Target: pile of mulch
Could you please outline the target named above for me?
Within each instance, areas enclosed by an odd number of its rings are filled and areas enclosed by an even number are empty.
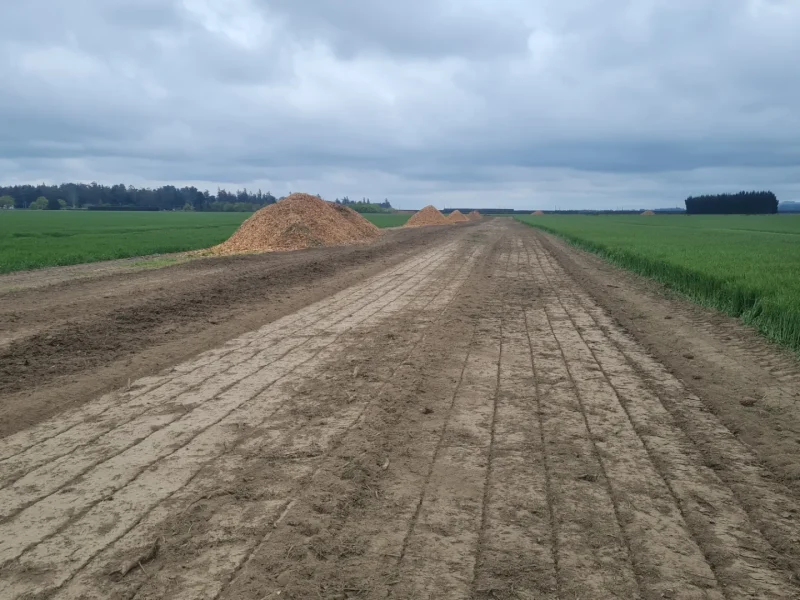
[[[651,210],[647,210],[643,212],[640,214],[643,216],[654,216],[655,214],[655,212]]]
[[[530,213],[534,216],[540,216],[544,215],[544,212],[540,210],[537,210],[537,211]]]
[[[458,209],[449,214],[446,218],[447,218],[448,222],[454,223],[466,222],[470,220],[462,213]]]
[[[380,229],[357,212],[345,205],[333,203],[327,203],[332,207],[358,231],[365,239],[370,240],[376,238],[380,233]]]
[[[480,213],[476,210],[472,210],[466,217],[470,220],[479,220],[482,218]]]
[[[403,227],[416,227],[436,225],[445,225],[450,223],[447,218],[433,206],[427,206],[413,215],[406,223]]]
[[[298,250],[313,247],[350,245],[369,242],[380,236],[380,230],[366,219],[348,207],[327,202],[315,196],[299,193],[295,193],[280,201],[259,210],[246,220],[228,240],[210,249],[210,253],[220,255],[245,253]]]

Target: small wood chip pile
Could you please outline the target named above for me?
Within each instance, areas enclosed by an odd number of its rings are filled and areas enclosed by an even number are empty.
[[[456,211],[451,212],[447,217],[448,222],[452,223],[456,223],[467,222],[469,219],[462,213],[458,210],[454,210]]]
[[[654,216],[655,214],[655,212],[651,210],[647,210],[643,212],[640,214],[643,216]]]
[[[466,217],[470,220],[479,220],[482,218],[480,213],[476,210],[472,210]]]
[[[380,236],[380,230],[366,219],[348,207],[327,202],[315,196],[299,193],[295,193],[280,201],[259,210],[246,220],[228,240],[210,249],[210,253],[219,255],[230,254],[296,250],[313,247],[350,245],[368,242]]]
[[[540,210],[537,210],[537,211],[530,213],[535,216],[540,216],[544,215],[544,212]]]
[[[413,215],[406,223],[403,227],[416,227],[436,225],[443,225],[450,224],[446,217],[433,206],[427,206]]]

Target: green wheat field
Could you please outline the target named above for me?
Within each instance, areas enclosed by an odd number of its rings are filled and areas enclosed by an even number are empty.
[[[246,213],[190,212],[19,211],[0,211],[0,273],[76,264],[148,255],[172,253],[206,248],[219,243],[228,238],[250,214]],[[380,227],[401,226],[411,216],[404,214],[368,214],[364,216]]]
[[[559,236],[576,246],[595,253],[615,264],[656,280],[701,304],[740,318],[746,323],[755,327],[769,339],[800,352],[800,216],[780,215],[746,216],[688,216],[682,215],[626,216],[545,215],[516,217],[522,222]]]

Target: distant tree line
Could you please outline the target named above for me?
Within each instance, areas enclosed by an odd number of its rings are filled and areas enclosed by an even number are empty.
[[[281,200],[269,192],[241,190],[234,192],[218,189],[215,195],[192,186],[179,188],[169,185],[156,188],[138,188],[121,184],[107,186],[94,183],[65,183],[58,185],[30,185],[0,186],[0,209],[6,208],[51,210],[70,209],[144,211],[170,210],[232,212],[251,212]],[[387,199],[380,203],[371,203],[368,198],[355,202],[346,197],[339,201],[360,212],[392,212],[392,207]]]
[[[341,199],[336,198],[335,203],[345,205],[359,213],[390,213],[394,211],[390,203],[387,199],[380,203],[373,203],[367,197],[359,201],[353,201],[349,199],[350,198],[346,196]]]
[[[109,186],[92,183],[66,183],[58,185],[32,185],[0,186],[0,207],[10,204],[19,209],[72,209],[85,208],[97,210],[184,210],[207,211],[252,211],[278,201],[270,192],[240,190],[234,193],[219,189],[215,195],[192,186],[179,188],[169,185],[156,188],[138,188],[121,184]]]
[[[707,195],[686,198],[686,214],[774,214],[778,212],[778,198],[770,191],[764,191],[758,192],[754,191],[748,192],[743,191],[736,194],[729,194]]]

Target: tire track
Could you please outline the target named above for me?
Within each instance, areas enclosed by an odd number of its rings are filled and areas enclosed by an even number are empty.
[[[26,451],[86,422],[94,423],[110,409],[118,406],[120,401],[129,402],[155,391],[160,391],[160,397],[174,392],[164,393],[163,387],[169,385],[178,393],[199,385],[227,369],[222,360],[237,352],[245,352],[248,347],[279,337],[281,332],[291,334],[311,325],[308,319],[315,316],[319,317],[315,322],[320,322],[330,313],[380,288],[383,283],[408,266],[402,264],[370,281],[346,290],[267,325],[255,332],[245,334],[216,349],[205,352],[195,359],[173,368],[169,374],[142,378],[136,381],[133,387],[135,391],[122,394],[111,393],[90,404],[62,414],[44,423],[0,440],[0,469],[5,470],[5,461]],[[201,381],[192,382],[190,375],[203,368],[206,375]],[[286,332],[288,326],[300,322],[301,326]],[[240,360],[248,360],[258,351],[242,356]],[[77,434],[77,439],[84,439],[83,434]],[[426,254],[416,262],[424,262]]]
[[[461,267],[453,290],[442,304],[433,308],[436,315],[431,324],[422,333],[406,356],[393,370],[388,380],[383,383],[373,399],[366,403],[353,425],[360,421],[364,420],[367,410],[375,405],[385,395],[386,391],[426,338],[433,324],[439,320],[446,313],[458,290],[471,271],[479,253],[477,252]],[[281,524],[282,535],[280,539],[274,539],[273,532],[268,532],[242,563],[214,598],[232,597],[239,598],[242,592],[240,582],[254,563],[258,555],[266,551],[270,545],[278,544],[282,547],[289,543],[282,540],[288,533]],[[280,518],[281,523],[285,523],[285,519],[290,510],[294,514],[299,513],[302,502],[313,503],[311,499],[301,497],[309,491],[309,485],[304,485],[288,503]],[[323,464],[314,470],[309,480],[315,479],[315,486],[323,491],[317,492],[317,496],[328,488],[322,481],[321,475],[335,470],[332,466]],[[258,588],[257,595],[269,594],[274,582],[269,582]],[[294,543],[279,554],[285,559],[291,557],[294,549],[299,547]],[[315,513],[318,521],[324,518],[325,510],[319,515],[321,508],[307,512]],[[270,547],[270,552],[274,557],[276,549]],[[347,429],[346,434],[354,431],[352,426]],[[236,595],[231,594],[231,590],[237,590]],[[296,559],[302,562],[302,554]],[[338,502],[345,502],[344,497]],[[248,583],[246,589],[253,585]],[[261,580],[256,576],[256,582]]]
[[[491,474],[490,491],[484,505],[483,533],[477,559],[472,594],[472,598],[532,598],[553,599],[558,597],[554,521],[551,504],[548,468],[537,405],[539,398],[530,345],[525,322],[525,308],[536,294],[522,260],[521,240],[515,239],[515,264],[506,281],[502,353],[500,362],[493,450],[490,467]]]
[[[275,498],[274,490],[250,491],[247,498],[255,517],[240,526],[246,529],[237,535],[235,514],[225,518],[227,506],[223,506],[208,515],[209,526],[201,525],[200,537],[190,539],[199,550],[190,563],[182,562],[182,584],[178,586],[173,582],[169,597],[201,597],[216,595],[228,575],[226,568],[234,571],[252,548],[252,535],[261,527],[272,528],[272,524],[291,501]],[[304,429],[313,428],[305,435],[314,441],[307,445],[318,453],[315,460],[323,458],[359,417],[365,403],[353,401],[343,413],[314,426],[298,423],[292,415],[293,410],[314,404],[313,399],[301,398],[284,403],[271,419],[270,431],[281,432],[279,437],[262,437],[256,429],[251,436],[229,449],[228,453],[214,460],[224,464],[233,452],[256,458],[277,453],[293,460],[293,453],[301,462],[304,450],[297,437]],[[204,489],[212,487],[214,483],[202,484],[202,474],[198,472],[199,481],[192,480],[186,485],[197,490],[182,489],[151,510],[136,527],[117,544],[116,555],[125,555],[125,538],[131,538],[127,545],[129,551],[146,544],[158,536],[164,520],[182,504],[193,503],[192,497],[202,497]],[[92,562],[96,565],[57,596],[67,598],[105,597],[101,592],[95,591],[94,582],[101,577],[106,563],[123,564],[122,558],[97,558]],[[414,310],[414,304],[433,305],[440,296],[449,292],[453,280],[458,280],[458,272],[441,286],[439,276],[432,277],[423,291],[415,295],[403,311]],[[309,388],[314,378],[323,376],[327,369],[318,370],[318,365],[334,359],[340,348],[329,348],[326,355],[297,369],[287,385],[291,387],[302,381]],[[287,498],[294,486],[313,478],[313,469],[302,469],[295,473],[273,468],[274,459],[259,459],[259,464],[264,461],[264,469],[271,470],[284,479]],[[166,583],[158,581],[167,563],[153,573],[148,567],[148,576],[128,593],[135,595],[141,586],[163,590],[171,588]],[[371,396],[367,390],[377,387],[376,383],[358,379],[359,385],[352,393],[357,396],[359,386],[368,388],[362,395]],[[224,559],[216,563],[213,559],[220,543],[227,549]],[[207,467],[205,477],[213,482],[219,469]],[[209,548],[203,548],[203,539],[209,540]],[[448,267],[442,266],[436,273],[444,273]],[[169,571],[166,579],[175,578]],[[258,494],[269,497],[262,501]],[[281,422],[280,412],[286,413]]]
[[[502,326],[502,300],[490,299],[491,307],[499,304],[501,317],[490,316],[477,320],[457,383],[421,491],[418,503],[410,521],[396,565],[397,584],[389,588],[389,597],[422,597],[434,595],[438,598],[467,598],[474,583],[487,485],[500,357],[501,336],[493,336]],[[504,249],[497,262],[502,264],[492,276],[503,285],[508,279],[512,253]]]
[[[149,418],[145,415],[140,426],[130,431],[123,430],[122,435],[113,436],[116,430],[111,432],[109,440],[98,446],[86,445],[82,456],[68,455],[62,460],[56,460],[22,478],[17,485],[0,491],[0,515],[7,520],[28,506],[64,487],[102,462],[113,459],[134,446],[138,446],[157,435],[171,437],[170,431],[185,429],[185,425],[205,410],[214,410],[215,406],[207,407],[207,402],[225,395],[236,395],[236,391],[248,377],[255,377],[261,371],[269,367],[280,368],[285,361],[290,361],[292,352],[301,351],[306,344],[313,343],[313,338],[302,335],[284,337],[272,348],[266,343],[267,348],[255,354],[249,362],[243,361],[233,365],[227,372],[229,377],[217,376],[212,385],[199,393],[195,391],[179,395],[183,400],[162,415],[165,407],[161,406],[158,413]],[[335,323],[346,322],[351,311],[367,307],[376,301],[370,301],[368,296],[366,302],[357,303],[351,307],[347,306],[328,315],[336,319]],[[404,285],[402,281],[385,290],[388,294]],[[434,258],[420,266],[422,272],[432,264],[436,264]],[[168,445],[173,445],[177,441],[170,438]],[[0,543],[0,557],[2,557],[2,543]]]
[[[336,332],[337,329],[344,331],[357,324],[358,320],[348,317],[344,317],[343,319],[328,328],[333,332],[328,339],[323,339],[318,348],[313,348],[307,352],[305,356],[301,355],[301,357],[289,366],[289,370],[284,375],[291,371],[291,370],[304,362],[314,357],[320,350],[334,342],[336,338],[341,332]],[[23,537],[18,534],[10,538],[15,544],[15,548],[26,542],[23,540],[30,539],[30,531],[22,525],[22,529],[26,531],[27,537]],[[406,281],[424,280],[424,277],[428,275],[428,273],[423,271],[409,277]],[[54,507],[56,515],[61,514],[64,508],[63,505],[63,498],[59,497],[61,501],[58,506]],[[199,456],[213,455],[214,452],[212,448],[206,447],[204,452],[200,452]],[[376,312],[390,303],[393,299],[389,293],[390,298],[389,301],[385,301],[383,305],[377,307],[373,312]],[[140,475],[145,475],[145,480],[149,478],[152,481],[152,472],[146,473],[142,470],[137,477]],[[232,398],[235,407],[240,405],[247,400],[240,400],[237,398]],[[405,292],[408,293],[413,290],[415,286],[413,285],[406,284]],[[157,482],[153,481],[153,483],[150,483],[145,486],[155,484],[157,489],[163,490],[163,486],[159,486]],[[52,521],[47,523],[47,527],[52,531],[54,529],[54,525]],[[202,448],[202,443],[198,441],[193,444],[189,443],[189,447],[199,444]],[[257,395],[264,390],[254,389],[253,392]],[[268,387],[278,379],[279,378],[273,378],[269,383]],[[188,446],[182,445],[178,452],[182,451]],[[20,523],[16,523],[18,532],[21,528]],[[218,420],[208,426],[212,426],[219,423]],[[119,499],[119,494],[116,495],[115,501]],[[247,398],[254,397],[251,393]],[[165,464],[163,458],[160,464]],[[64,539],[63,534],[60,539]],[[33,558],[34,562],[36,562],[35,557]],[[368,316],[373,313],[367,313]],[[177,463],[181,463],[179,459]],[[118,468],[113,469],[118,471]],[[63,523],[63,516],[61,520]],[[6,557],[8,553],[6,550]],[[47,554],[45,551],[45,557]]]
[[[553,291],[545,286],[542,290],[541,306],[526,308],[533,359],[536,366],[545,450],[549,458],[550,484],[558,570],[558,587],[561,597],[594,598],[636,598],[638,591],[629,551],[623,539],[621,528],[604,473],[592,444],[576,390],[544,306],[553,301]]]
[[[536,243],[534,250],[543,263],[547,263],[548,277],[557,277],[559,288],[568,293],[558,300],[572,327],[597,366],[645,451],[652,467],[667,487],[675,507],[679,510],[683,526],[691,535],[706,562],[722,581],[721,592],[728,598],[750,598],[754,594],[761,598],[793,598],[797,592],[787,589],[787,576],[762,557],[770,555],[769,546],[757,535],[731,494],[708,469],[700,470],[701,457],[687,442],[660,401],[643,384],[639,375],[618,352],[613,342],[603,334],[596,320],[582,310],[575,284],[552,265],[552,258]],[[664,555],[653,549],[642,556],[658,556],[659,565],[664,567]],[[673,568],[684,573],[688,572],[678,560]],[[642,504],[637,504],[637,510],[642,510]]]
[[[503,276],[505,282],[503,296],[500,307],[499,332],[499,345],[495,379],[495,389],[491,404],[491,422],[489,428],[489,434],[486,473],[483,488],[480,523],[477,538],[475,557],[472,571],[471,596],[475,597],[479,592],[479,582],[480,570],[485,569],[484,560],[484,554],[488,536],[490,504],[492,497],[492,486],[497,484],[493,481],[493,469],[496,458],[495,453],[498,409],[500,398],[504,334],[508,336],[508,332],[504,330],[504,322],[506,318],[508,293],[511,286],[511,281],[519,275],[520,256],[519,248],[515,248],[515,252],[509,252]],[[510,268],[512,264],[512,255],[514,270]]]
[[[640,410],[635,411],[645,398],[649,407],[647,415],[659,415],[670,429],[662,435],[651,437],[663,456],[658,462],[670,468],[674,486],[684,505],[693,513],[691,519],[695,527],[715,542],[707,554],[714,556],[729,553],[731,548],[738,548],[741,556],[748,557],[756,547],[766,557],[780,552],[790,557],[785,563],[796,572],[798,556],[795,544],[787,540],[800,540],[800,525],[780,515],[790,515],[797,503],[789,497],[786,490],[772,482],[752,453],[705,408],[698,397],[689,393],[677,379],[651,358],[627,335],[615,328],[606,314],[586,294],[579,294],[573,282],[570,286],[572,299],[610,344],[604,347],[615,349],[605,360],[615,369],[630,374],[639,385],[629,390],[621,389],[620,393],[631,408],[632,419],[640,418],[643,432],[649,426]],[[752,572],[752,566],[746,565],[739,570],[733,568],[728,576],[738,581],[747,572],[752,579],[767,580],[758,572]],[[704,490],[704,495],[697,496],[697,490]]]

